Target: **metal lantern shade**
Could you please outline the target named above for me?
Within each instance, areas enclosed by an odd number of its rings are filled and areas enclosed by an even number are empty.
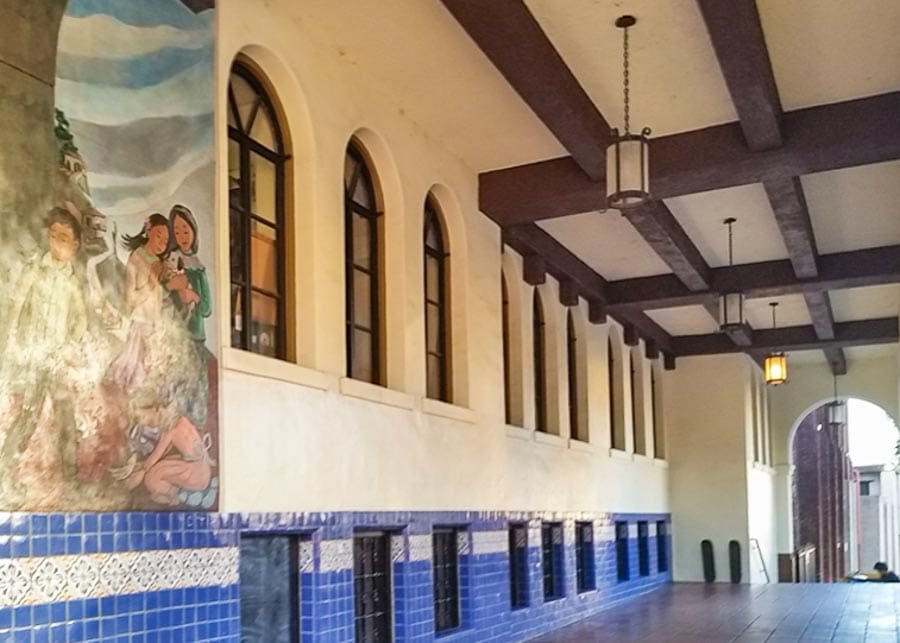
[[[826,405],[826,421],[829,427],[836,429],[846,425],[847,417],[846,413],[847,409],[845,402],[838,400],[834,400]]]
[[[743,309],[744,303],[744,294],[740,292],[729,292],[721,295],[719,300],[720,328],[723,331],[734,328],[741,327],[744,323]]]
[[[621,135],[616,128],[612,130],[612,141],[607,149],[607,204],[609,208],[623,210],[639,206],[649,201],[649,141],[648,137],[651,132],[650,128],[644,128],[640,134],[632,134],[627,131]]]
[[[787,361],[784,353],[772,353],[766,357],[764,364],[765,379],[767,384],[774,385],[778,385],[784,383],[787,379]]]

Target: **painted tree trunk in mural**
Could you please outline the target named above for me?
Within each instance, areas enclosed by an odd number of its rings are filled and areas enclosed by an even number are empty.
[[[217,341],[212,296],[214,291],[213,12],[211,0],[6,0],[0,10],[9,38],[0,39],[0,281],[0,510],[216,509],[218,504]]]

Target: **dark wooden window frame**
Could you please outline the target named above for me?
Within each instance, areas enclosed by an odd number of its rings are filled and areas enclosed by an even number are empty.
[[[564,544],[563,523],[542,523],[541,534],[543,593],[545,602],[559,599],[565,597]]]
[[[509,309],[510,305],[507,285],[505,275],[501,273],[501,306],[503,365],[504,387],[504,404],[505,420],[507,424],[512,424],[512,405],[511,356],[510,313]]]
[[[514,610],[528,607],[530,603],[529,590],[528,533],[527,524],[511,524],[508,531],[509,541],[509,566],[510,598],[511,608]]]
[[[616,415],[617,408],[616,385],[617,380],[616,373],[616,361],[613,340],[611,335],[608,339],[608,379],[610,438],[610,444],[612,448],[620,450],[625,450],[624,437],[624,430],[617,431],[620,427],[617,426]],[[622,435],[622,443],[617,442],[617,437],[620,432]]]
[[[615,521],[616,560],[617,580],[622,583],[630,580],[629,532],[629,524],[625,521]]]
[[[576,593],[584,593],[596,589],[596,576],[594,564],[594,547],[593,524],[589,522],[576,522],[575,527],[576,582]]]
[[[426,335],[426,356],[431,356],[439,361],[440,380],[438,385],[439,401],[451,402],[452,380],[450,343],[450,309],[449,272],[447,264],[449,260],[441,214],[430,196],[426,201],[424,213],[423,242],[424,291]],[[436,353],[429,351],[427,344],[428,330],[428,319],[427,310],[429,305],[435,306],[438,310],[437,318],[439,327],[437,334],[439,347]],[[428,292],[429,258],[435,260],[437,266],[438,300],[429,299]],[[428,243],[429,230],[435,230],[438,248],[431,248]],[[426,357],[426,378],[431,377]],[[426,390],[430,387],[426,383]]]
[[[573,314],[571,308],[567,314],[567,363],[570,434],[570,438],[582,441],[587,441],[587,436],[582,436],[581,417],[579,398],[578,356],[577,337]]]
[[[657,561],[657,569],[659,573],[664,573],[669,571],[669,563],[667,527],[667,522],[663,520],[656,521]]]
[[[639,423],[639,419],[643,415],[638,413],[638,403],[642,400],[642,396],[639,400],[638,389],[638,373],[636,363],[637,357],[637,349],[628,351],[630,372],[630,392],[633,446],[633,450],[635,454],[646,455],[647,451],[646,438],[643,425]]]
[[[354,589],[354,624],[357,641],[372,640],[364,635],[372,628],[376,628],[379,640],[392,640],[394,623],[393,602],[393,585],[390,541],[391,533],[381,532],[360,532],[355,534],[353,539],[354,557],[353,577]],[[367,561],[360,558],[366,554],[367,541],[375,547],[380,547],[381,551],[373,553],[379,554],[384,565],[384,570],[369,569],[367,574]],[[379,605],[383,609],[374,612]]]
[[[533,349],[534,383],[535,429],[541,432],[549,432],[548,419],[546,356],[546,329],[543,306],[539,293],[536,288],[533,295],[533,306],[532,325],[533,335],[532,339]]]
[[[646,521],[637,521],[637,528],[638,560],[639,576],[649,576],[650,572],[649,547],[649,523]]]
[[[354,332],[364,332],[370,335],[371,345],[370,365],[371,373],[370,383],[384,385],[382,346],[381,265],[381,230],[380,219],[384,214],[379,211],[375,186],[369,162],[359,146],[352,140],[345,153],[352,157],[359,172],[353,176],[349,182],[344,177],[345,227],[345,294],[346,316],[345,320],[346,362],[347,377],[353,377],[353,367],[356,357],[353,344]],[[355,308],[354,274],[357,270],[369,276],[369,328],[358,323]],[[369,266],[363,266],[356,263],[353,251],[353,228],[354,216],[361,216],[369,227]],[[352,199],[358,180],[364,180],[374,209],[369,208]]]
[[[287,582],[289,599],[288,612],[288,620],[289,624],[288,639],[293,643],[299,643],[301,636],[300,628],[301,598],[299,563],[299,548],[301,542],[308,539],[307,535],[290,533],[276,534],[269,532],[241,532],[240,537],[241,541],[254,539],[271,541],[275,539],[286,539],[288,543],[288,574],[284,580]],[[246,606],[243,600],[241,606],[241,624],[242,636],[245,636],[243,617]],[[266,597],[267,603],[271,604],[272,600],[271,592],[267,592]],[[242,640],[253,641],[250,637]],[[271,584],[266,585],[271,589]],[[244,561],[243,555],[240,561]]]
[[[664,452],[661,448],[661,437],[658,419],[658,410],[657,406],[659,402],[657,398],[658,391],[655,364],[651,364],[650,371],[650,385],[651,407],[651,414],[653,447],[653,457],[661,460],[664,456]]]
[[[286,292],[285,279],[286,265],[285,166],[290,157],[284,151],[284,141],[277,111],[267,89],[251,68],[237,60],[230,72],[247,82],[259,98],[246,126],[242,121],[230,81],[228,91],[228,108],[238,126],[228,125],[228,138],[238,144],[241,195],[238,203],[229,196],[229,234],[234,233],[231,217],[239,218],[242,237],[240,243],[243,250],[243,281],[235,279],[233,269],[230,277],[231,289],[231,323],[232,347],[253,351],[251,336],[253,323],[252,294],[255,292],[275,300],[277,305],[275,358],[285,359],[287,355]],[[252,285],[251,227],[253,223],[274,229],[276,234],[277,274],[277,293]],[[252,198],[250,160],[251,151],[272,163],[275,169],[275,224],[252,212],[251,203]],[[249,134],[261,108],[269,113],[277,149],[272,150],[253,139]],[[243,326],[237,330],[235,310],[239,302]],[[230,258],[233,267],[236,258]]]
[[[461,627],[460,573],[460,563],[458,553],[458,535],[461,531],[456,528],[440,528],[436,527],[433,532],[433,568],[434,616],[435,632],[445,632]]]

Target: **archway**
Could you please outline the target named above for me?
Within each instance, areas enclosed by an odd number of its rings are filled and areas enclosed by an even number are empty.
[[[793,428],[790,440],[792,525],[796,573],[803,581],[837,582],[850,572],[883,559],[892,565],[900,559],[898,548],[897,474],[894,469],[898,434],[893,418],[879,406],[858,398],[821,401],[802,415]],[[861,495],[862,491],[874,493],[871,497]]]

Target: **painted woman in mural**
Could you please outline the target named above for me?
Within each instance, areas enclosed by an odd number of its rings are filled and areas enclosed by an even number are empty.
[[[192,337],[202,348],[206,341],[205,321],[212,313],[210,288],[205,268],[197,256],[199,245],[198,226],[191,209],[179,204],[170,209],[169,222],[172,239],[168,261],[171,271],[166,282],[166,288],[172,292],[175,307],[185,321]]]

